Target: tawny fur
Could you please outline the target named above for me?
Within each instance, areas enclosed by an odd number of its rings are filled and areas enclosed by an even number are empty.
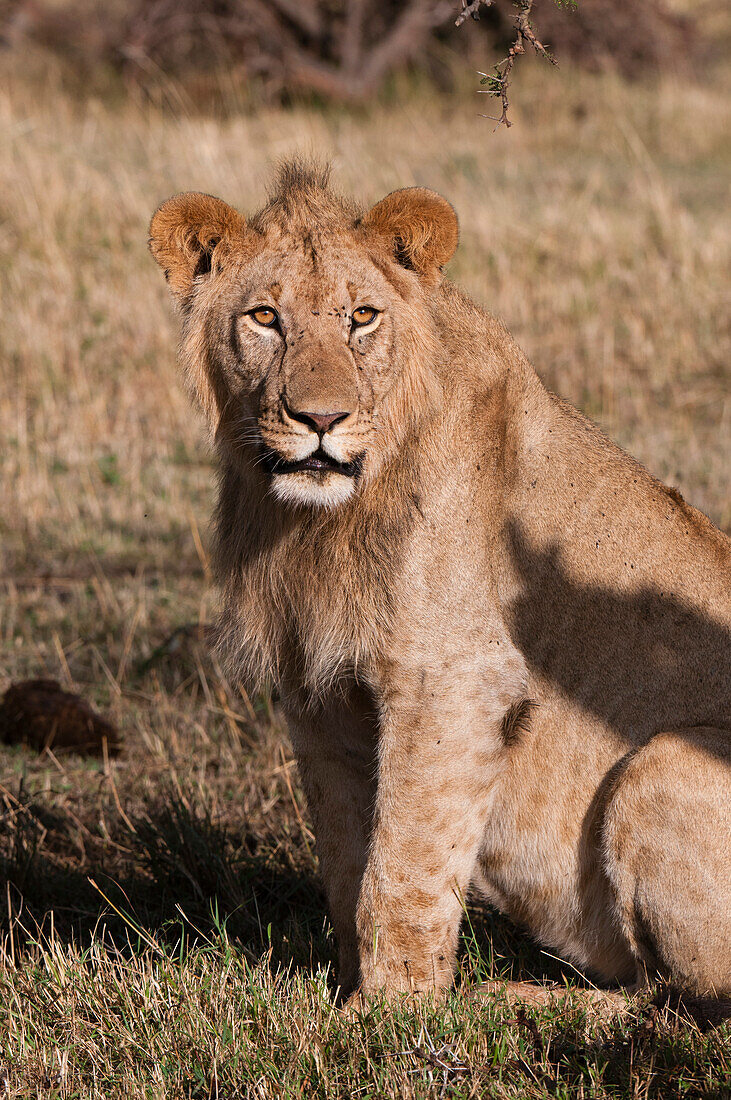
[[[238,675],[277,680],[317,835],[321,869],[340,946],[342,986],[367,992],[442,989],[452,982],[463,897],[474,887],[554,950],[608,982],[631,983],[659,973],[697,993],[731,993],[731,558],[729,541],[702,515],[648,474],[574,409],[546,390],[505,329],[440,274],[457,244],[457,220],[447,201],[421,188],[395,192],[366,213],[331,193],[325,174],[289,165],[267,207],[249,220],[210,196],[182,196],[164,203],[151,222],[151,249],[167,275],[184,317],[181,359],[190,389],[209,418],[221,460],[216,559],[225,597],[220,644]],[[338,463],[360,462],[360,472],[267,472],[266,456],[298,463],[319,445],[307,416],[336,412],[342,418],[320,440]],[[279,314],[278,330],[260,330],[249,312],[264,305]],[[360,335],[353,317],[358,306],[379,310],[373,331]]]

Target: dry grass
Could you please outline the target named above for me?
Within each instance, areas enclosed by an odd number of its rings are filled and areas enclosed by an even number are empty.
[[[0,967],[0,1094],[21,1097],[450,1096],[724,1096],[731,1069],[728,1030],[702,1033],[665,1010],[654,1016],[640,1006],[624,1023],[589,1028],[581,1010],[537,1014],[541,1043],[499,1002],[468,1007],[458,994],[445,1010],[374,1010],[366,1028],[343,1020],[332,1008],[327,972],[333,946],[316,880],[311,836],[277,708],[226,683],[193,629],[165,641],[178,626],[210,619],[215,603],[205,549],[214,478],[202,427],[180,392],[174,369],[175,328],[160,275],[146,254],[146,224],[157,201],[189,187],[217,193],[245,208],[258,205],[271,161],[299,149],[332,158],[342,186],[368,200],[410,183],[431,185],[454,199],[464,231],[452,275],[505,320],[546,379],[726,529],[731,528],[727,294],[729,227],[725,222],[729,111],[723,74],[703,88],[672,83],[629,89],[616,79],[521,68],[521,125],[495,135],[464,100],[412,96],[362,112],[260,111],[217,120],[186,112],[183,92],[171,87],[166,109],[129,101],[80,103],[64,94],[51,67],[42,79],[9,68],[0,77],[1,346],[3,361],[0,407],[3,575],[0,688],[24,676],[53,675],[103,708],[122,729],[127,750],[112,763],[0,748],[6,944]],[[467,975],[564,973],[506,923],[476,912],[462,963]]]

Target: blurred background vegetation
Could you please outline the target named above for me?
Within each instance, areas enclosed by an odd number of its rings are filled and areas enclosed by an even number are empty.
[[[363,100],[382,89],[393,75],[407,71],[423,73],[443,90],[453,88],[458,71],[484,66],[485,58],[495,51],[504,53],[514,38],[516,5],[506,0],[344,0],[3,0],[0,10],[0,39],[8,49],[26,51],[31,43],[43,47],[68,63],[68,74],[85,92],[119,76],[127,84],[153,92],[171,78],[181,80],[194,100],[212,100],[234,89],[281,102],[302,91],[338,101]],[[687,73],[710,63],[725,50],[728,29],[722,4],[709,0],[534,0],[531,15],[538,36],[558,57],[594,70],[612,68],[632,78],[668,68]],[[469,13],[458,28],[460,10],[466,7]]]

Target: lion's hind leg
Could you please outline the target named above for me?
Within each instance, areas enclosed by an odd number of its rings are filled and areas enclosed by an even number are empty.
[[[602,831],[606,869],[615,894],[618,921],[638,964],[638,977],[652,978],[658,973],[674,984],[693,993],[720,996],[731,992],[731,733],[703,726],[658,735],[628,756],[608,802]]]

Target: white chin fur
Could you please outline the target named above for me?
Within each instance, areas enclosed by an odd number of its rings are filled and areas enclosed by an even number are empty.
[[[278,500],[289,504],[330,508],[334,508],[346,501],[354,491],[354,479],[335,472],[314,475],[304,472],[282,474],[275,474],[272,479],[271,491]]]

